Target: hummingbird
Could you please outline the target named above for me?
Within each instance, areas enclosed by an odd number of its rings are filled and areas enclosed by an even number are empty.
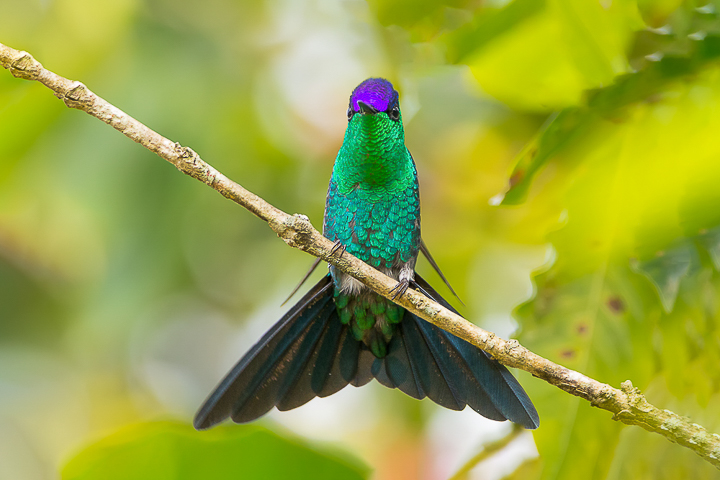
[[[328,273],[299,301],[241,358],[204,402],[193,421],[197,430],[207,429],[230,417],[236,424],[256,420],[274,407],[281,411],[297,408],[314,398],[332,395],[350,384],[360,387],[375,379],[385,386],[398,389],[416,399],[428,398],[447,409],[461,410],[468,406],[484,417],[500,421],[509,420],[531,430],[539,426],[539,416],[527,394],[510,372],[490,355],[467,342],[429,323],[373,291],[352,277],[330,265]],[[414,271],[420,251],[454,294],[421,238],[419,188],[415,163],[406,146],[398,93],[390,82],[381,78],[368,78],[351,92],[347,114],[348,123],[343,142],[335,161],[327,193],[322,235],[335,243],[334,251],[341,255],[346,251],[398,281],[393,295],[402,295],[410,286],[456,313],[455,309]]]

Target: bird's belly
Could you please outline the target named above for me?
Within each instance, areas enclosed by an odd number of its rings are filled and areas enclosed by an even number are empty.
[[[326,207],[324,227],[324,235],[332,241],[337,241],[344,245],[347,251],[367,263],[379,269],[394,269],[416,257],[418,253],[420,238],[419,200],[417,194],[417,188],[412,186],[391,194],[387,192],[381,194],[376,191],[358,189],[345,196],[337,192],[335,184],[331,181]]]

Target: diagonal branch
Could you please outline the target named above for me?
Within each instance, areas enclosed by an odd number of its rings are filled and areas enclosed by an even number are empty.
[[[290,215],[278,209],[231,180],[205,162],[190,147],[184,147],[160,135],[93,93],[80,82],[69,80],[43,68],[31,55],[0,44],[0,64],[16,77],[40,82],[46,86],[69,107],[81,110],[101,120],[174,165],[182,172],[201,181],[268,223],[271,229],[289,245],[322,259],[359,280],[384,297],[390,298],[397,282],[347,253],[341,256],[333,254],[333,243],[313,228],[305,215]],[[720,469],[720,435],[708,433],[703,427],[667,410],[662,410],[649,403],[637,388],[628,380],[617,389],[545,359],[521,346],[516,340],[506,340],[478,327],[412,289],[408,289],[395,302],[433,324],[448,331],[493,355],[497,360],[506,365],[524,370],[564,391],[589,401],[593,406],[612,412],[614,419],[629,425],[635,425],[664,436],[669,440],[689,448],[716,467]]]

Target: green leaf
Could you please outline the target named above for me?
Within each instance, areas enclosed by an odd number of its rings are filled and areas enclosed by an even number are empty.
[[[550,160],[563,157],[563,153],[585,137],[592,130],[599,128],[598,124],[604,122],[621,122],[628,118],[628,110],[641,101],[656,102],[661,91],[666,91],[672,88],[671,83],[697,74],[720,57],[720,36],[709,35],[703,39],[691,43],[686,56],[668,55],[655,62],[645,61],[643,69],[635,73],[622,75],[616,78],[613,84],[606,87],[588,91],[582,106],[566,108],[551,119],[546,127],[539,134],[519,155],[510,178],[509,188],[502,201],[506,205],[515,205],[524,201],[537,174]],[[674,45],[687,43],[687,38],[681,38]],[[673,50],[672,46],[666,46],[665,50]]]
[[[702,231],[698,238],[698,243],[705,248],[705,249],[709,254],[716,270],[720,270],[720,227],[719,227],[708,230]]]
[[[311,448],[306,443],[282,437],[262,427],[250,426],[238,426],[222,427],[204,432],[197,432],[187,425],[170,422],[153,422],[125,428],[88,447],[68,462],[62,472],[63,480],[126,479],[180,480],[203,479],[277,479],[281,478],[304,479],[363,479],[368,477],[368,470],[354,461],[334,453],[324,452]]]
[[[697,253],[694,247],[687,242],[678,247],[667,251],[660,252],[655,258],[648,260],[631,262],[631,266],[634,271],[645,276],[650,280],[657,290],[665,312],[670,313],[673,309],[674,304],[679,291],[681,279],[687,276],[693,264],[698,264]]]
[[[456,49],[483,91],[516,109],[537,112],[546,112],[581,104],[583,91],[609,84],[615,76],[630,71],[625,54],[635,31],[643,26],[634,2],[625,0],[610,2],[606,5],[593,0],[554,0],[543,3],[545,8],[529,3],[509,4],[499,18],[501,22],[496,35],[487,39],[480,36],[477,50],[471,51],[473,36],[467,36],[468,44]],[[488,32],[495,33],[495,28],[486,28]],[[512,27],[512,34],[506,33]]]

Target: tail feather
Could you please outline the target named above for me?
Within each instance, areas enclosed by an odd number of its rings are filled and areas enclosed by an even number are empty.
[[[358,365],[356,374],[350,383],[357,388],[365,385],[371,381],[374,377],[372,372],[372,368],[376,358],[368,348],[362,343],[358,342],[360,349],[358,357]]]
[[[410,360],[413,355],[408,349],[404,336],[400,334],[394,337],[387,356],[384,361],[386,368],[387,374],[393,385],[408,395],[419,400],[424,399],[427,395],[418,379],[417,374],[413,365]]]
[[[338,356],[339,369],[341,377],[348,383],[352,382],[358,372],[358,358],[360,354],[360,344],[357,340],[356,341],[348,329],[345,334]]]
[[[429,398],[443,407],[454,410],[462,410],[466,404],[461,400],[453,389],[437,360],[436,356],[420,330],[414,316],[406,311],[396,334],[403,337],[406,344],[407,357],[409,364],[407,368],[412,371],[419,386],[418,390],[423,392]],[[392,350],[396,345],[391,345]]]
[[[334,394],[346,386],[355,377],[357,370],[357,364],[359,352],[359,342],[354,339],[347,326],[342,324],[338,319],[336,323],[341,326],[337,346],[337,351],[332,354],[333,358],[329,358],[328,364],[333,364],[328,376],[324,381],[322,388],[317,390],[320,397],[325,397]],[[317,371],[318,384],[320,381],[321,371]]]
[[[539,427],[539,417],[535,408],[526,393],[511,373],[488,354],[465,341],[433,325],[419,319],[421,327],[428,331],[428,335],[444,337],[444,343],[456,353],[449,356],[456,362],[462,358],[462,364],[459,369],[471,375],[463,380],[470,382],[463,391],[469,395],[466,401],[475,411],[487,417],[500,420],[507,419],[519,424],[530,430]],[[456,312],[422,277],[416,276],[416,283],[428,296],[452,311]]]
[[[318,314],[316,318],[307,328],[307,335],[299,337],[294,343],[291,351],[282,359],[280,364],[275,365],[275,371],[279,378],[275,383],[279,384],[275,397],[277,410],[284,411],[299,407],[314,398],[316,394],[312,389],[312,373],[315,369],[320,351],[319,345],[322,338],[327,331],[329,326],[328,320],[336,310],[333,302],[328,302]],[[262,396],[266,394],[258,389],[258,395]]]
[[[327,395],[335,393],[344,387],[348,382],[340,383],[336,390],[332,383],[336,378],[343,382],[342,378],[339,373],[339,369],[334,368],[337,363],[336,359],[342,337],[342,332],[344,325],[340,322],[330,320],[328,325],[311,362],[312,369],[310,373],[310,387],[313,392],[318,392],[318,396],[326,396],[321,393],[328,390]]]
[[[424,338],[430,347],[432,353],[442,373],[443,378],[450,388],[459,405],[464,408],[466,404],[487,418],[501,421],[506,419],[496,408],[492,399],[486,394],[482,384],[478,382],[472,371],[456,347],[443,330],[411,314],[408,320],[416,323]],[[483,370],[487,367],[475,361],[473,367]],[[473,357],[478,358],[483,354],[479,349],[478,353]]]
[[[389,377],[386,368],[386,363],[383,359],[379,359],[375,358],[371,367],[371,375],[382,385],[388,388],[397,388],[397,386],[393,380]]]
[[[501,412],[501,419],[506,418],[529,429],[533,429],[539,427],[539,417],[534,406],[524,390],[509,370],[483,351],[483,357],[476,356],[477,348],[458,338],[450,336],[450,341],[458,344],[458,350],[469,366],[475,377],[477,384],[481,386],[490,398],[495,408]],[[482,409],[482,404],[478,405],[468,402],[471,407],[479,413],[489,417]],[[483,361],[478,361],[481,357]]]

